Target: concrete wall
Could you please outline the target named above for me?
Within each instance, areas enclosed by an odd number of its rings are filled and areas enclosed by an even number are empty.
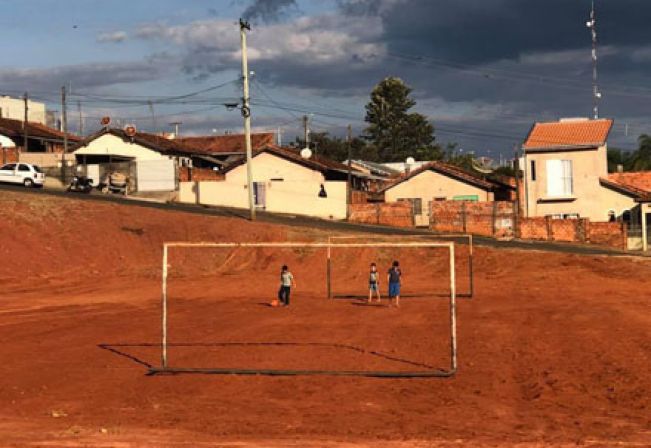
[[[408,179],[385,191],[385,202],[390,203],[396,202],[400,199],[416,199],[420,198],[422,203],[422,214],[416,214],[414,218],[417,226],[428,226],[430,221],[429,215],[430,203],[433,199],[451,200],[455,197],[462,196],[477,196],[478,201],[489,201],[493,199],[492,193],[479,188],[438,173],[431,170],[426,170]]]
[[[76,155],[110,155],[131,158],[137,160],[159,160],[168,159],[170,158],[138,144],[125,141],[121,138],[110,134],[105,134],[90,142],[87,146],[80,148],[73,153]]]
[[[264,209],[271,212],[295,214],[331,219],[346,219],[346,181],[325,181],[323,173],[310,169],[268,153],[262,153],[252,159],[253,182],[264,183],[266,191],[266,203]],[[241,165],[226,173],[223,181],[189,182],[181,182],[179,198],[181,202],[240,208],[249,208],[247,185],[246,166]],[[327,194],[326,199],[318,196],[322,184]]]
[[[525,187],[523,192],[525,199],[525,217],[541,217],[560,214],[577,214],[583,218],[588,218],[594,221],[607,221],[609,209],[615,210],[617,216],[621,216],[623,211],[631,209],[635,206],[634,200],[627,196],[616,192],[600,185],[599,178],[608,176],[607,167],[606,145],[597,149],[580,151],[553,152],[539,153],[527,153],[524,166],[525,180]],[[547,160],[572,160],[572,171],[573,193],[571,197],[555,201],[547,196],[547,179],[546,164]],[[536,180],[532,180],[531,162],[535,160],[536,170]]]

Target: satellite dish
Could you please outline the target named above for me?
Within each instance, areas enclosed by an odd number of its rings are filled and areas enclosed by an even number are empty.
[[[408,157],[406,160],[406,164],[411,165],[415,164],[415,159],[412,157]]]
[[[124,127],[124,131],[127,136],[129,137],[133,137],[136,135],[137,131],[135,125],[129,124]]]
[[[307,148],[303,148],[300,152],[301,157],[305,159],[309,159],[312,155],[312,153],[311,149],[306,147]]]
[[[107,127],[109,126],[111,122],[111,118],[108,116],[103,116],[100,121],[102,126]]]
[[[486,174],[490,174],[494,172],[494,167],[491,160],[486,158],[474,159],[473,157],[472,161],[472,165],[473,169],[481,173]]]

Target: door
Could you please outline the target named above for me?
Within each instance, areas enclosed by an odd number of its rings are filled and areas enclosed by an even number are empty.
[[[91,164],[93,165],[87,165],[86,168],[86,175],[90,180],[91,178],[91,185],[95,186],[95,188],[98,184],[100,180],[100,165],[96,164]]]
[[[137,191],[143,192],[148,191],[174,191],[176,188],[176,179],[175,164],[173,160],[166,159],[162,160],[153,160],[137,161],[136,165]]]
[[[16,182],[17,177],[15,174],[16,165],[18,165],[14,163],[10,163],[12,164],[7,164],[1,167],[0,168],[0,182]]]
[[[255,206],[261,208],[266,208],[266,184],[263,182],[253,182],[254,190],[254,196]]]

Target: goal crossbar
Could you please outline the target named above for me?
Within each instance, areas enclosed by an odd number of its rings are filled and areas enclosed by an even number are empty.
[[[457,372],[456,300],[455,247],[454,242],[392,242],[358,243],[306,242],[165,242],[163,246],[162,265],[161,324],[161,365],[149,367],[149,375],[162,374],[201,373],[210,374],[251,375],[292,376],[303,375],[364,376],[368,377],[395,378],[450,377]],[[180,247],[193,248],[266,248],[320,248],[329,250],[334,247],[350,248],[379,247],[387,248],[394,247],[438,247],[448,249],[449,256],[450,282],[449,310],[450,316],[450,368],[446,370],[404,371],[400,372],[371,370],[317,370],[265,369],[207,368],[172,367],[168,363],[168,296],[167,285],[169,265],[168,261],[170,248]]]

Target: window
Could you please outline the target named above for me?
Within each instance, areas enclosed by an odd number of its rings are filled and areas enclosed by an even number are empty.
[[[29,167],[30,166],[28,166],[24,164],[20,164],[18,170],[19,171],[25,172],[29,172],[31,171]]]
[[[547,172],[547,197],[565,197],[573,195],[572,169],[572,160],[547,160],[546,164]]]
[[[436,197],[435,196],[434,201],[446,201],[446,197]]]
[[[462,195],[458,196],[455,196],[454,195],[453,200],[458,201],[465,201],[478,202],[479,200],[479,196],[477,195]]]
[[[531,181],[536,181],[536,164],[535,160],[531,160],[530,164],[531,170],[530,168],[531,176]]]
[[[422,213],[422,199],[420,198],[415,198],[411,200],[412,202],[413,211],[414,215],[421,215]]]
[[[2,166],[0,169],[3,170],[8,170],[13,171],[15,168],[16,164],[9,164]]]

